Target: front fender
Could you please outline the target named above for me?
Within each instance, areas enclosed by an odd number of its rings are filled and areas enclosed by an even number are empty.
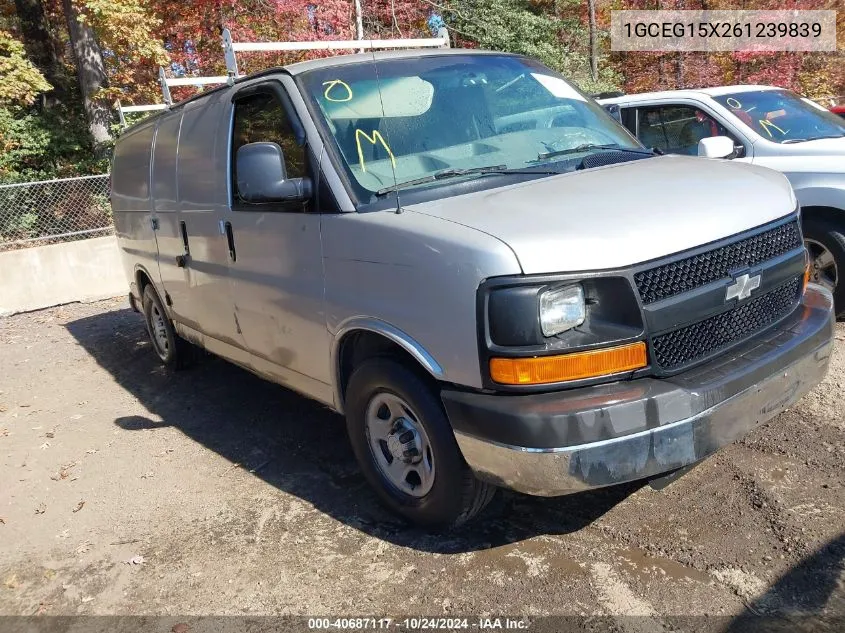
[[[787,174],[793,187],[796,196],[801,207],[827,207],[845,212],[845,174]]]

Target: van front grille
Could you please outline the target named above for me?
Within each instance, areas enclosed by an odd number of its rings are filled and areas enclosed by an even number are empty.
[[[788,314],[796,306],[802,284],[802,276],[797,276],[771,290],[760,297],[742,302],[730,310],[664,334],[653,337],[652,348],[656,363],[665,371],[674,370],[704,358],[718,351],[741,341],[759,332]]]
[[[758,234],[712,250],[636,273],[634,277],[635,283],[644,304],[649,304],[688,291],[729,276],[732,271],[747,267],[751,267],[784,254],[801,246],[801,236],[797,219]]]

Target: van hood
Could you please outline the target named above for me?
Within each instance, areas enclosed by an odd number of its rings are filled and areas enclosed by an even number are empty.
[[[404,207],[408,211],[429,215],[482,231],[510,245],[525,274],[591,271],[629,266],[700,246],[770,222],[796,210],[795,197],[785,176],[769,169],[727,161],[673,156],[663,156],[554,176],[513,185]]]

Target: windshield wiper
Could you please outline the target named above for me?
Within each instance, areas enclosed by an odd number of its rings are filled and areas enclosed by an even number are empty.
[[[558,156],[584,152],[592,150],[609,149],[617,149],[622,151],[640,154],[646,154],[653,155],[654,151],[635,148],[621,148],[618,143],[606,144],[598,144],[586,143],[575,147],[566,149],[546,152],[538,154],[537,160],[539,161]]]
[[[510,169],[505,165],[493,165],[487,166],[468,168],[450,168],[441,170],[426,176],[402,182],[376,191],[376,196],[382,196],[400,189],[420,184],[428,183],[450,178],[468,175],[509,174],[530,174],[553,175],[561,173],[561,171],[543,170]]]
[[[800,139],[788,139],[784,140],[781,144],[789,144],[796,143],[805,142],[824,139],[835,138],[841,138],[845,137],[845,134],[836,134],[832,135],[825,135],[813,137],[804,138]]]

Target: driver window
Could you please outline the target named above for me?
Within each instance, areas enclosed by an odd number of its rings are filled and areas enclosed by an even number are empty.
[[[238,149],[243,145],[254,142],[273,142],[280,146],[284,155],[287,178],[300,178],[306,176],[304,148],[298,145],[284,108],[275,96],[269,93],[258,93],[239,99],[235,103],[233,130],[232,157],[233,187],[237,198],[237,163],[236,158]]]
[[[692,155],[697,155],[699,140],[716,136],[727,136],[733,139],[733,135],[729,134],[722,125],[701,109],[687,105],[668,105],[640,109],[639,136],[642,143],[649,147],[655,147],[666,153]]]

